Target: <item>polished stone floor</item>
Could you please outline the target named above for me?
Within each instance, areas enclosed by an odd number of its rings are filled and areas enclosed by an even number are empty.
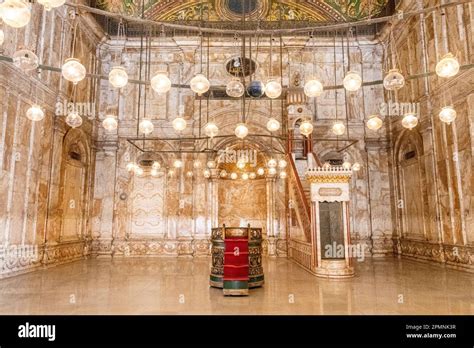
[[[208,286],[209,259],[128,258],[115,260],[96,259],[80,261],[6,279],[0,280],[0,314],[474,314],[474,274],[447,269],[440,266],[393,258],[370,260],[357,264],[357,277],[347,280],[330,280],[318,279],[287,259],[267,259],[264,263],[266,282],[263,288],[251,290],[249,297],[223,297],[222,291]]]

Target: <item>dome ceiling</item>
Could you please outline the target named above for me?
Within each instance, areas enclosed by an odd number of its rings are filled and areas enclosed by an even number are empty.
[[[379,15],[384,12],[390,0],[317,0],[295,1],[273,0],[212,0],[208,1],[192,0],[180,0],[176,1],[160,0],[145,0],[145,18],[163,21],[194,21],[198,20],[219,21],[237,21],[242,19],[242,13],[245,13],[245,17],[251,20],[266,21],[277,21],[281,19],[287,21],[341,22],[358,20]],[[141,11],[140,7],[141,1],[133,0],[98,0],[97,7],[110,11],[131,15],[139,15]]]

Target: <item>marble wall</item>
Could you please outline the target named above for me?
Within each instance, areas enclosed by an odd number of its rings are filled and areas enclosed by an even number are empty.
[[[461,68],[461,72],[451,79],[441,78],[434,74],[425,77],[407,81],[407,86],[394,95],[385,96],[394,101],[419,103],[420,109],[419,118],[421,124],[412,131],[404,130],[400,124],[400,117],[388,117],[389,126],[391,193],[394,233],[394,252],[404,257],[443,263],[455,268],[473,270],[474,263],[473,158],[473,134],[474,70]],[[388,54],[405,74],[414,75],[434,71],[436,64],[446,53],[451,52],[456,56],[462,66],[472,64],[474,55],[474,33],[473,28],[474,8],[472,4],[464,4],[394,23],[393,29],[393,44],[388,45]],[[438,113],[444,105],[453,105],[457,112],[457,119],[449,126],[439,120]],[[400,4],[400,9],[406,11],[437,5],[437,1],[406,1]],[[407,159],[407,155],[414,151],[415,157]]]
[[[6,276],[88,256],[87,241],[90,237],[89,207],[95,158],[92,146],[92,123],[85,117],[83,127],[73,130],[65,124],[63,116],[57,116],[57,102],[61,105],[71,100],[71,85],[60,78],[60,73],[44,70],[24,72],[8,62],[0,61],[0,268],[0,277]],[[39,63],[59,68],[62,62],[70,52],[72,22],[65,8],[48,12],[38,4],[32,4],[33,9],[31,23],[23,29],[14,29],[4,25],[5,41],[0,48],[2,55],[9,57],[20,48],[31,49],[39,58]],[[94,72],[94,67],[97,62],[95,48],[100,38],[92,30],[90,18],[86,17],[79,20],[77,32],[77,55],[90,72]],[[78,85],[77,101],[91,104],[95,101],[92,94],[94,87],[87,79]],[[31,122],[26,116],[27,109],[34,103],[40,104],[46,114],[42,122]],[[78,155],[73,160],[71,151]]]

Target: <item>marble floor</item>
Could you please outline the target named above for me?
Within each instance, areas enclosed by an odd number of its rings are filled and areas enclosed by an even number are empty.
[[[440,266],[393,258],[370,260],[357,264],[357,277],[346,280],[327,280],[316,278],[287,259],[265,259],[264,266],[266,281],[264,287],[252,290],[249,297],[223,297],[222,291],[208,286],[209,259],[128,258],[111,260],[101,259],[84,260],[7,279],[0,280],[0,314],[474,314],[474,274],[447,269]]]

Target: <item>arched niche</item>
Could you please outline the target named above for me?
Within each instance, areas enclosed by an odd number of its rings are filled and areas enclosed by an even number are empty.
[[[421,135],[415,130],[406,130],[400,136],[395,144],[394,161],[396,164],[397,201],[395,202],[397,209],[399,232],[399,237],[415,239],[424,239],[426,235],[425,206],[427,198],[423,189],[425,187],[424,180],[423,149],[423,141]]]
[[[89,173],[91,153],[90,152],[90,146],[86,135],[81,129],[70,129],[64,137],[62,148],[62,162],[60,176],[60,201],[59,201],[61,225],[60,232],[60,240],[77,240],[82,238],[86,233],[87,199],[89,191]]]

